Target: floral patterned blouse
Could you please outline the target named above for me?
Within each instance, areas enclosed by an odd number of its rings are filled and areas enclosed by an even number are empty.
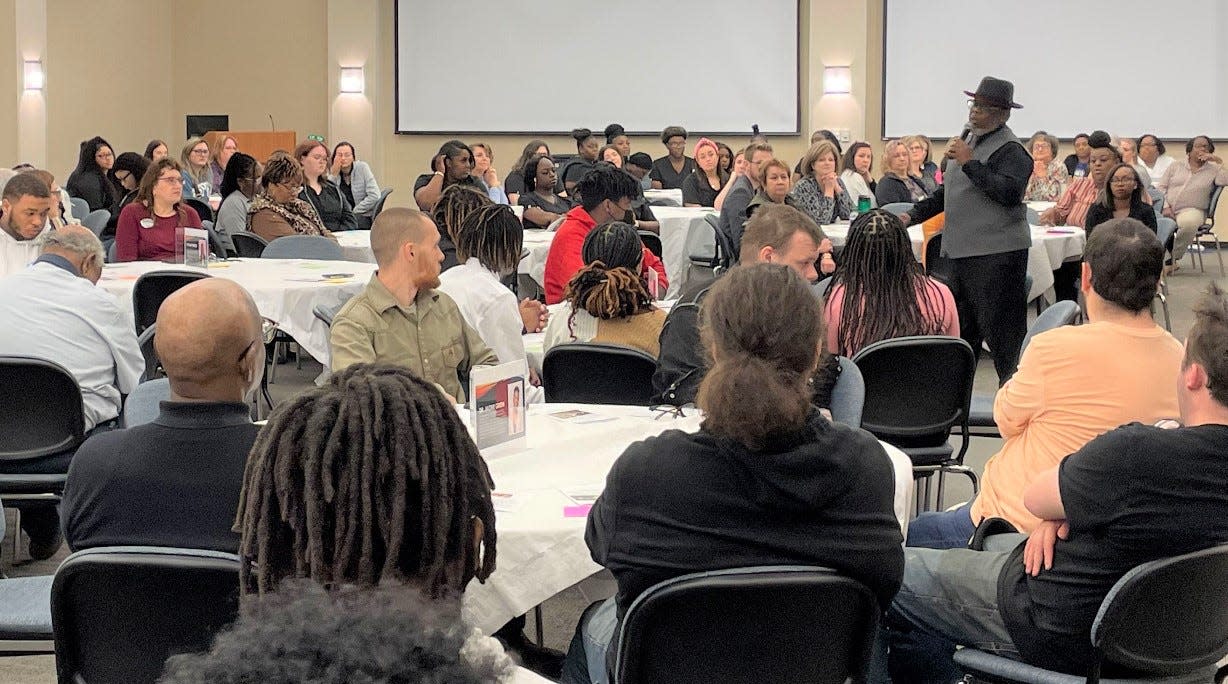
[[[1070,177],[1065,164],[1055,159],[1050,162],[1045,176],[1039,176],[1034,173],[1029,179],[1025,192],[1025,201],[1057,201],[1070,181]]]

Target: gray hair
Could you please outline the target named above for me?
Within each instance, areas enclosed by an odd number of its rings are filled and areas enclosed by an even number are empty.
[[[95,255],[100,263],[105,262],[105,252],[99,238],[91,232],[84,230],[57,231],[53,230],[47,232],[39,239],[40,253],[45,253],[50,250],[66,251],[85,256]]]
[[[1033,144],[1038,141],[1043,141],[1048,144],[1055,159],[1057,158],[1059,147],[1059,142],[1056,137],[1043,131],[1038,131],[1028,141],[1028,151],[1031,155]]]

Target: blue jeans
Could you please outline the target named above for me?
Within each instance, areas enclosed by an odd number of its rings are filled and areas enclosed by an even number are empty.
[[[612,597],[604,601],[591,606],[582,614],[562,668],[562,682],[573,684],[605,684],[612,679],[607,672],[606,655],[618,625],[616,600]]]
[[[908,527],[907,546],[936,549],[966,548],[976,529],[976,525],[972,521],[970,511],[971,501],[958,508],[950,511],[923,513],[911,522]]]
[[[903,585],[893,601],[876,641],[870,681],[877,683],[890,681],[927,683],[956,682],[964,675],[952,661],[956,643],[1007,657],[1020,658],[997,605],[998,578],[1011,553],[962,549],[942,550],[910,548],[906,550]],[[889,662],[890,679],[884,672]]]

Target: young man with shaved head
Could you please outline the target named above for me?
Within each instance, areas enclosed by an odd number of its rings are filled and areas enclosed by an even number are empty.
[[[468,375],[472,366],[497,364],[497,357],[466,322],[455,302],[439,289],[441,266],[444,256],[439,247],[440,232],[426,214],[410,209],[387,209],[374,220],[371,231],[371,243],[378,268],[364,291],[347,302],[337,314],[331,327],[331,367],[335,372],[357,363],[387,363],[407,367],[420,377],[439,386],[443,392],[459,402],[465,400],[459,377]]]
[[[93,436],[80,447],[70,467],[61,508],[66,539],[73,550],[102,546],[143,545],[237,551],[240,536],[232,531],[246,460],[259,428],[252,424],[246,399],[259,384],[265,359],[261,318],[252,297],[234,281],[212,278],[191,283],[168,297],[159,309],[155,347],[170,384],[170,397],[152,423]]]

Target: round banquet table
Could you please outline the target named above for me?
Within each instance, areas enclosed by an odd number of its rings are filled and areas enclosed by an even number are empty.
[[[603,569],[593,561],[584,539],[586,518],[580,510],[565,516],[565,508],[589,502],[603,489],[608,470],[628,445],[671,429],[697,432],[701,419],[697,410],[688,410],[685,418],[662,414],[646,407],[560,404],[536,404],[527,408],[527,446],[495,455],[492,449],[484,453],[495,484],[497,536],[497,569],[485,583],[471,582],[464,595],[464,612],[468,623],[487,633]],[[897,448],[884,444],[895,470],[894,512],[906,532],[913,481],[911,461]],[[570,409],[591,412],[601,422],[571,423],[548,415]],[[468,409],[458,408],[468,424]]]
[[[1054,282],[1053,272],[1062,266],[1063,262],[1081,257],[1086,241],[1086,233],[1082,228],[1071,226],[1049,227],[1033,225],[1031,229],[1032,244],[1029,250],[1027,272],[1032,278],[1032,287],[1028,294],[1028,302],[1043,294],[1048,294],[1050,299],[1055,299],[1050,292]],[[823,225],[822,229],[836,247],[844,246],[847,237],[849,223]],[[923,241],[921,225],[914,225],[907,228],[915,257],[920,261]]]
[[[363,290],[375,268],[375,264],[338,261],[320,261],[289,259],[232,259],[227,261],[211,262],[207,269],[162,262],[134,262],[106,264],[98,286],[115,296],[124,310],[131,316],[133,311],[132,293],[136,280],[145,273],[168,270],[206,272],[211,276],[234,280],[250,293],[261,315],[275,322],[278,328],[291,336],[306,352],[329,367],[329,328],[314,316],[313,309],[317,304],[333,307],[340,305]],[[349,274],[344,278],[323,279],[324,274]]]

